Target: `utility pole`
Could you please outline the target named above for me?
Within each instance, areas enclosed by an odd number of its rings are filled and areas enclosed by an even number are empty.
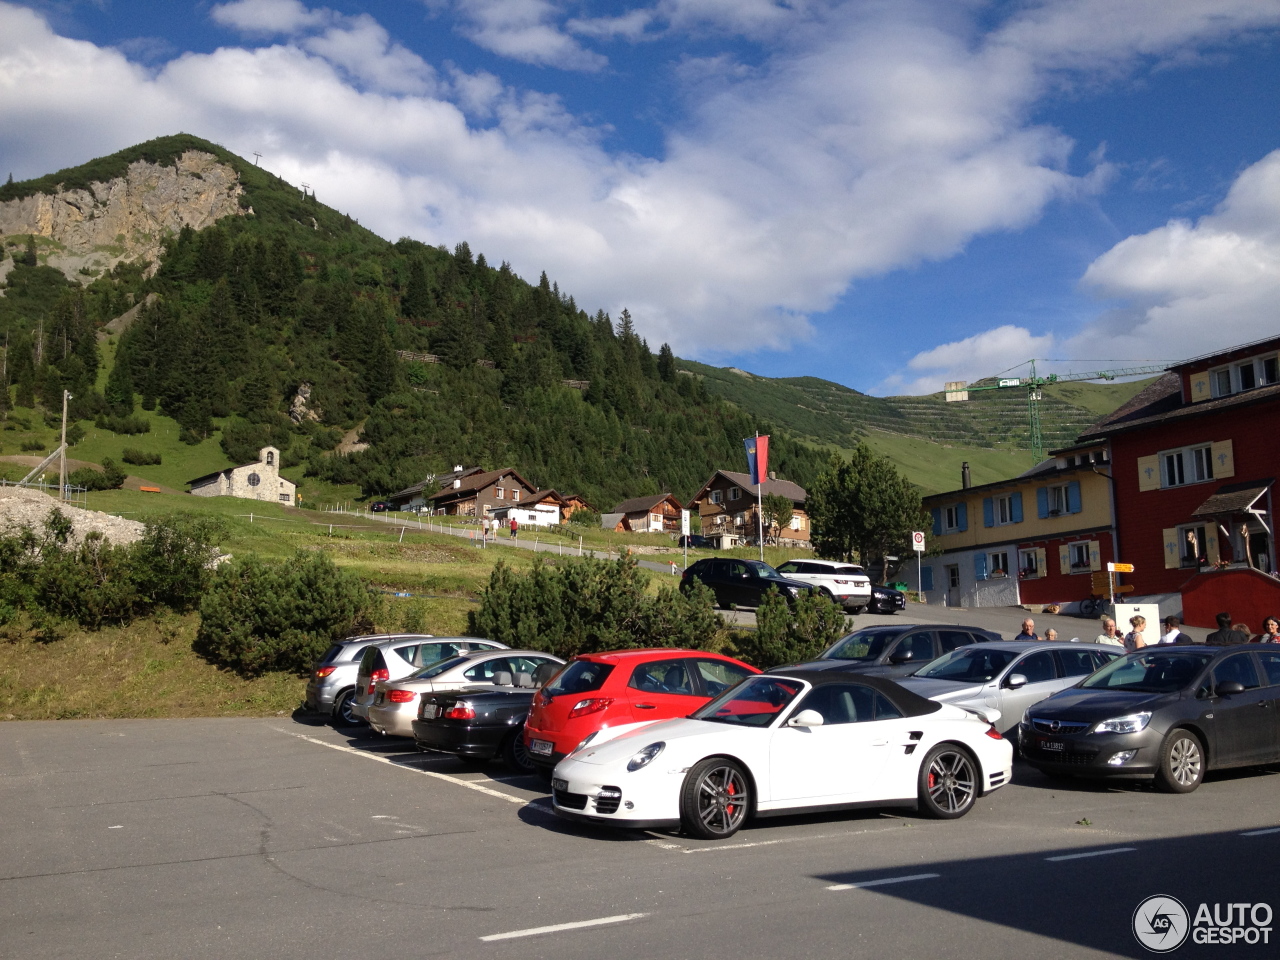
[[[262,154],[256,151],[252,154],[255,156],[255,166],[259,166],[259,161],[262,155]]]
[[[68,402],[72,395],[64,389],[62,414],[59,480],[60,500],[66,500],[66,444],[67,422]]]

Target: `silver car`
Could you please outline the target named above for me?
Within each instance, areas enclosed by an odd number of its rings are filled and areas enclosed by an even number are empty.
[[[394,639],[366,647],[358,665],[350,711],[359,721],[368,721],[368,710],[375,700],[377,682],[401,679],[435,663],[474,651],[506,650],[506,645],[490,640],[467,637],[431,637],[421,638]]]
[[[944,703],[999,710],[1000,716],[995,725],[1002,734],[1015,731],[1030,706],[1061,690],[1074,685],[1097,669],[1122,655],[1120,648],[1090,643],[1071,642],[1001,641],[960,647],[924,666],[913,675],[896,680],[900,685],[918,695]]]
[[[367,713],[370,726],[386,735],[410,737],[414,736],[412,722],[418,718],[422,695],[452,691],[476,692],[496,689],[535,686],[534,679],[545,680],[565,663],[562,659],[541,651],[503,649],[499,651],[477,651],[462,654],[427,667],[401,680],[376,682],[374,700]]]

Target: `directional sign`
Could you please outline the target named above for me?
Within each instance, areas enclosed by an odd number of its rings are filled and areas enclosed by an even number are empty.
[[[1130,584],[1125,584],[1123,585],[1119,585],[1115,587],[1114,592],[1118,594],[1133,592],[1134,590],[1134,586]]]
[[[1108,563],[1107,566],[1108,571],[1118,573],[1130,573],[1134,572],[1134,565],[1130,563]]]
[[[912,533],[912,545],[915,552],[922,553],[925,551],[925,533],[921,531],[916,531]]]

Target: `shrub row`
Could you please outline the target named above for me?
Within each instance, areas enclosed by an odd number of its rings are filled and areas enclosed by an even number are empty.
[[[122,459],[125,463],[135,465],[160,465],[162,462],[161,454],[148,452],[135,448],[125,447],[122,452]]]

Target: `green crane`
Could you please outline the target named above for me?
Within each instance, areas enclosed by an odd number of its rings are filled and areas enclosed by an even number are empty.
[[[1029,365],[1029,375],[1024,377],[997,377],[995,383],[979,383],[947,382],[945,396],[947,402],[967,401],[969,392],[1021,388],[1026,390],[1031,449],[1038,464],[1044,457],[1039,405],[1043,398],[1043,387],[1049,384],[1077,381],[1103,380],[1112,381],[1120,378],[1165,373],[1167,365],[1145,365],[1122,367],[1105,370],[1064,374],[1052,374],[1042,377],[1036,374],[1036,359],[1032,359],[1017,367]],[[1052,361],[1040,359],[1041,363]]]

